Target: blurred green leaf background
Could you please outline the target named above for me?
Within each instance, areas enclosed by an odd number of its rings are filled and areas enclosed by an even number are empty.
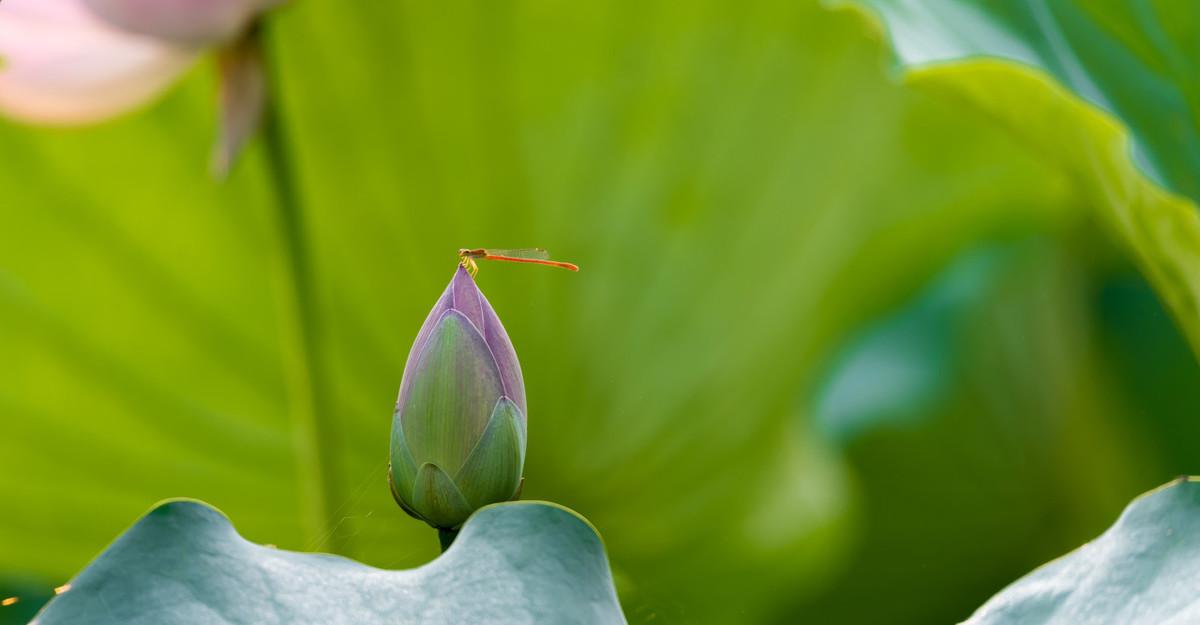
[[[554,500],[587,516],[604,537],[627,616],[632,623],[934,623],[960,621],[1010,580],[1099,534],[1133,496],[1181,473],[1200,471],[1200,368],[1158,292],[1190,329],[1179,303],[1198,278],[1184,274],[1182,290],[1163,286],[1150,243],[1132,236],[1103,208],[1123,205],[1076,165],[1091,153],[1047,154],[1043,144],[1090,136],[1036,96],[1006,123],[925,80],[896,80],[880,25],[859,12],[789,2],[421,4],[299,0],[267,18],[278,152],[257,139],[224,184],[209,179],[206,160],[214,121],[212,67],[203,65],[148,109],[81,131],[0,125],[0,497],[0,592],[28,598],[0,615],[16,623],[156,501],[173,495],[200,498],[225,511],[249,540],[299,550],[334,551],[387,569],[418,566],[438,553],[434,535],[392,503],[385,477],[391,411],[410,342],[454,270],[458,247],[539,245],[583,267],[580,274],[485,264],[477,280],[505,323],[523,364],[530,410],[525,498]],[[1176,217],[1195,195],[1169,171],[1148,179],[1165,186]],[[1172,41],[1198,40],[1176,21]],[[1194,130],[1197,108],[1186,99],[1181,110]]]

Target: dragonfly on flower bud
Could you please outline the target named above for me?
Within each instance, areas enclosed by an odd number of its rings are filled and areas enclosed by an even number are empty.
[[[562,268],[577,272],[579,269],[577,265],[565,262],[550,260],[548,252],[542,248],[493,249],[487,248],[459,249],[460,265],[466,269],[473,278],[478,272],[477,259],[536,264]]]

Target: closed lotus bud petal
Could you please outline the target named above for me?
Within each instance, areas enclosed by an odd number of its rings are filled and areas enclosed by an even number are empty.
[[[78,0],[1,0],[0,5],[0,110],[12,117],[31,122],[69,124],[97,121],[129,110],[153,98],[189,67],[197,54],[194,50],[180,48],[160,40],[119,30],[96,17]]]
[[[84,0],[88,7],[97,15],[114,26],[129,31],[192,46],[209,46],[231,40],[247,27],[253,17],[282,0]]]
[[[405,510],[437,528],[450,529],[460,526],[473,511],[487,504],[514,499],[520,486],[526,443],[526,407],[522,376],[514,348],[493,309],[468,274],[461,266],[422,326],[407,360],[393,422],[391,444],[391,478],[393,495]]]

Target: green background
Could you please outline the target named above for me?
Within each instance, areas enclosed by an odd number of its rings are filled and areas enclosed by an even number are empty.
[[[859,13],[791,2],[419,4],[303,0],[272,15],[267,33],[279,152],[255,140],[224,184],[205,174],[214,120],[211,61],[144,110],[83,131],[0,125],[0,589],[25,599],[0,615],[17,621],[158,500],[173,496],[199,497],[224,511],[248,539],[290,549],[338,552],[387,569],[414,567],[436,556],[437,539],[392,503],[384,480],[391,412],[409,345],[453,271],[458,247],[542,246],[583,268],[579,274],[515,265],[483,265],[478,282],[504,322],[521,358],[530,406],[525,498],[558,501],[588,517],[604,538],[626,614],[632,623],[926,623],[959,621],[1015,577],[1097,535],[1134,495],[1198,467],[1200,369],[1158,297],[1133,264],[1126,237],[1097,207],[1106,190],[993,115],[917,80],[897,80],[879,24]],[[1017,121],[1039,130],[1070,127],[1054,109],[1030,105]]]

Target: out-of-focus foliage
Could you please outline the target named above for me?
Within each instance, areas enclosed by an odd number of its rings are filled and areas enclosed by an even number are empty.
[[[487,623],[571,623],[581,625],[625,624],[599,537],[583,518],[544,501],[490,506],[472,517],[452,547],[432,564],[409,571],[382,571],[342,558],[286,551],[245,541],[220,512],[195,501],[173,501],[157,506],[112,544],[36,617],[41,625],[123,625],[131,623],[156,623],[162,625],[225,625],[229,622],[311,624],[350,622],[368,625]]]
[[[1128,506],[1116,523],[1102,535],[1079,549],[1040,568],[1010,586],[978,610],[964,625],[1026,625],[1032,623],[1051,625],[1128,625],[1195,622],[1200,619],[1200,604],[1192,591],[1200,581],[1200,478],[1191,478],[1174,483],[1140,497]]]
[[[579,274],[487,265],[478,277],[522,358],[529,408],[525,496],[567,504],[594,522],[604,537],[631,622],[944,622],[964,617],[1004,583],[1099,531],[1120,506],[1187,458],[1185,440],[1167,461],[1155,452],[1183,427],[1168,420],[1143,422],[1116,365],[1120,343],[1103,332],[1114,310],[1093,294],[1119,264],[1081,220],[1096,192],[1085,179],[958,102],[888,81],[882,48],[860,16],[789,2],[616,3],[603,5],[370,3],[350,12],[332,0],[304,0],[271,17],[267,53],[301,220],[298,231],[283,213],[268,153],[255,144],[224,187],[205,178],[211,76],[199,71],[147,113],[74,134],[0,126],[0,342],[11,356],[0,361],[0,494],[0,578],[60,584],[157,499],[181,495],[204,498],[225,511],[250,540],[303,550],[334,549],[374,566],[410,567],[433,558],[437,541],[391,502],[384,478],[391,413],[406,353],[463,245],[543,245],[584,268]],[[890,397],[922,400],[901,421],[862,421],[851,438],[823,437],[812,414],[841,355],[880,344],[870,333],[892,323],[924,327],[924,345],[899,351],[917,361],[935,383]],[[933,306],[922,302],[980,243],[996,257],[968,297]],[[1175,360],[1174,380],[1198,380],[1193,362]],[[1024,114],[1049,127],[1045,110],[1029,105]]]
[[[861,414],[857,422],[874,418],[874,426],[841,443],[859,490],[861,538],[844,568],[818,597],[799,602],[782,622],[869,623],[886,617],[901,623],[958,622],[1010,580],[1099,532],[1126,501],[1172,470],[1179,472],[1187,464],[1163,462],[1159,449],[1168,439],[1192,428],[1184,421],[1135,421],[1129,392],[1098,351],[1099,326],[1093,292],[1108,270],[1103,263],[1083,263],[1093,252],[1072,237],[1065,240],[1022,239],[967,252],[916,297],[862,332],[867,339],[898,323],[932,323],[915,312],[932,310],[954,277],[981,270],[973,296],[941,311],[941,331],[924,326],[926,334],[952,336],[954,348],[938,374],[950,381],[920,396],[892,395],[891,413]],[[889,344],[852,337],[847,343],[861,361]],[[904,364],[908,369],[929,367],[927,348]],[[862,592],[879,598],[888,608],[853,599]],[[1158,392],[1180,398],[1179,388],[1164,383]],[[1183,370],[1196,380],[1196,366],[1189,361]],[[1182,338],[1174,332],[1175,346],[1187,353]],[[821,403],[817,402],[812,414],[822,418]],[[944,589],[942,593],[921,593],[929,587]],[[833,372],[843,360],[834,356]]]
[[[859,0],[879,12],[899,65],[909,71],[907,81],[981,111],[1042,154],[1049,164],[1075,175],[1081,189],[1124,237],[1200,352],[1200,214],[1195,203],[1200,197],[1200,126],[1196,112],[1200,109],[1200,56],[1196,55],[1200,33],[1195,4],[1186,2],[1127,2],[1123,0],[1073,0],[1049,3],[1016,3],[1003,0]]]
[[[1022,296],[1010,290],[988,307],[1008,309],[1004,326],[1014,327],[1013,303],[1024,300],[1031,320],[1055,308],[1067,314],[1049,332],[978,330],[975,352],[1018,356],[1008,369],[981,368],[983,384],[962,383],[941,398],[976,396],[957,407],[926,409],[952,379],[963,380],[961,355],[971,340],[954,343],[959,358],[938,377],[903,387],[886,411],[873,416],[885,421],[913,411],[928,418],[926,427],[876,431],[847,449],[862,480],[866,537],[858,555],[830,592],[805,609],[831,622],[870,622],[879,613],[852,600],[862,591],[900,608],[887,617],[902,622],[939,622],[964,617],[980,597],[1038,562],[1031,553],[1055,554],[1051,544],[1074,545],[1101,528],[1102,510],[1154,482],[1154,476],[1194,471],[1198,369],[1176,330],[1163,318],[1159,304],[1100,247],[1075,236],[1055,262],[1033,264],[1019,280],[1035,285],[1047,269],[1060,267],[1053,291]],[[1197,256],[1197,217],[1194,186],[1196,143],[1195,65],[1182,50],[1194,49],[1197,20],[1183,4],[890,2],[867,2],[880,11],[906,83],[966,110],[975,110],[1029,146],[1051,170],[1068,173],[1083,202],[1099,210],[1131,246],[1186,330],[1194,333]],[[940,355],[934,348],[949,329],[934,326],[928,305],[919,302],[880,324],[877,333],[906,324],[925,324],[904,337],[928,345],[902,369],[909,373],[927,369]],[[938,462],[905,463],[904,458],[949,456],[946,440],[968,440],[967,432],[945,430],[951,422],[982,430],[992,440],[934,473]],[[868,357],[879,357],[888,345],[868,335],[853,342]],[[923,500],[943,513],[933,520],[913,502]],[[996,430],[1025,422],[1011,437],[995,438]],[[979,410],[995,403],[999,387],[1008,394],[999,410]],[[946,588],[944,597],[930,598],[921,588]],[[1108,500],[1089,511],[1083,500]],[[971,504],[974,490],[988,499]]]
[[[978,308],[1001,274],[1012,251],[998,245],[970,249],[955,260],[908,304],[863,330],[861,336],[849,341],[831,364],[828,379],[822,381],[812,409],[812,418],[820,432],[830,440],[845,444],[867,431],[888,424],[901,424],[921,419],[935,409],[940,401],[964,380],[957,374],[962,368],[963,324],[979,313]]]

